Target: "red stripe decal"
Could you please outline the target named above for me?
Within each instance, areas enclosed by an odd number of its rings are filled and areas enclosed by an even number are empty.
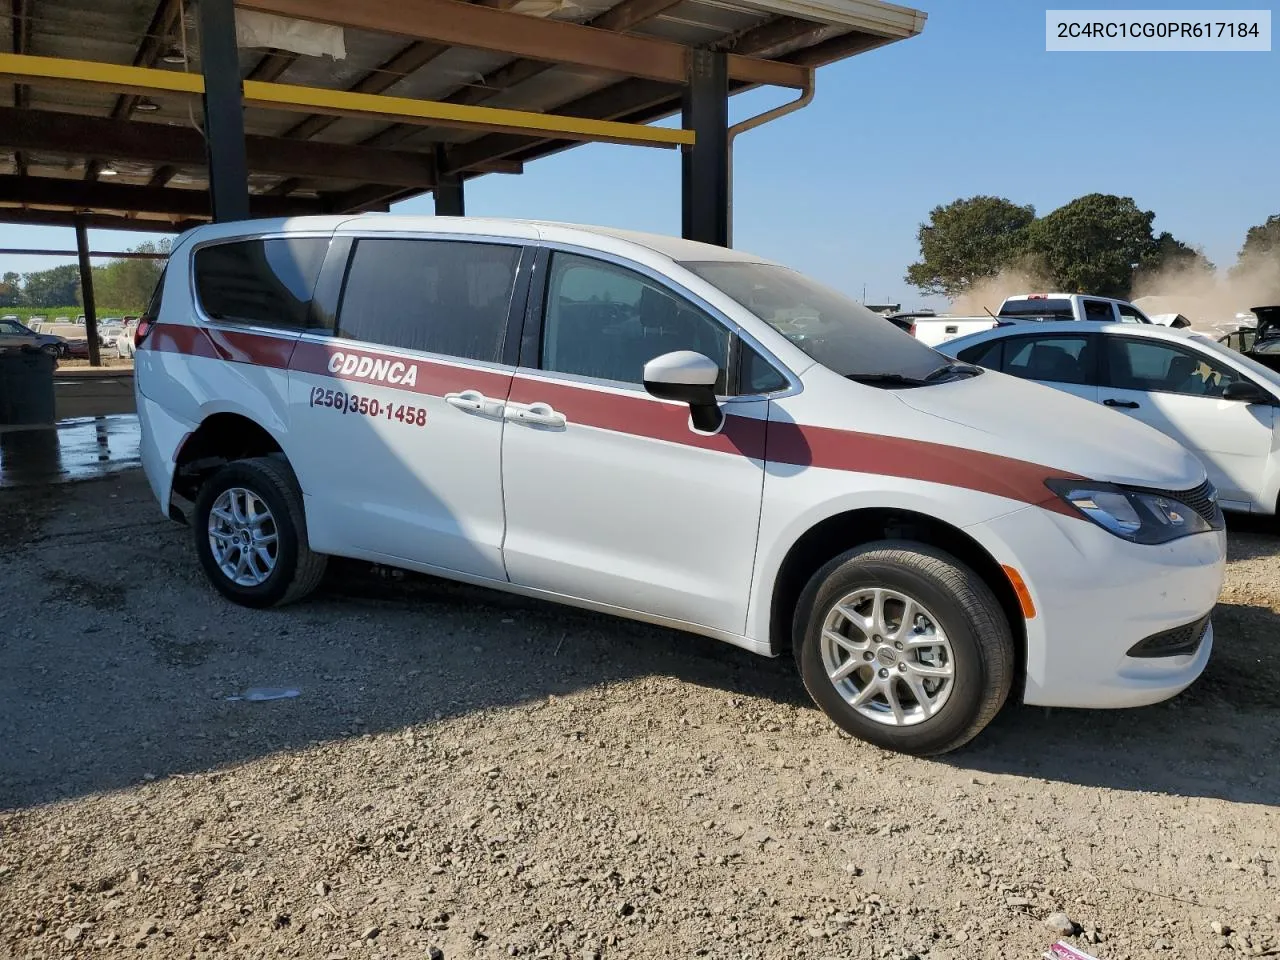
[[[638,394],[619,394],[563,382],[559,383],[355,347],[338,338],[326,343],[185,325],[157,324],[147,342],[150,349],[297,371],[346,381],[372,383],[431,397],[475,389],[489,397],[521,403],[545,402],[566,416],[571,423],[801,467],[813,467],[911,479],[969,489],[1035,505],[1078,519],[1078,513],[1044,486],[1047,478],[1083,479],[1077,475],[1026,461],[940,443],[730,415],[717,435],[705,436],[691,432],[686,408]]]
[[[663,402],[642,394],[617,394],[583,386],[539,380],[516,375],[510,399],[517,403],[545,402],[567,417],[571,423],[730,453],[737,453],[755,459],[764,460],[766,424],[763,420],[729,414],[721,431],[711,436],[696,434],[690,429],[688,408],[679,404]]]

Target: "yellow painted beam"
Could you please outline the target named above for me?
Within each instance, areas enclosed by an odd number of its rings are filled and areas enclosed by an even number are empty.
[[[446,126],[582,140],[668,148],[695,142],[693,131],[469,105],[248,80],[242,83],[245,103],[268,108],[330,115],[376,117],[429,126]],[[199,74],[88,61],[0,53],[0,76],[39,85],[40,81],[93,85],[119,92],[195,95],[203,94],[203,79]]]

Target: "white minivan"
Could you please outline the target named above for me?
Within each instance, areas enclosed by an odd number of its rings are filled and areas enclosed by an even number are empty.
[[[726,641],[767,656],[794,655],[810,695],[846,731],[887,748],[920,753],[948,752],[976,736],[1011,695],[1041,706],[1128,707],[1170,698],[1201,674],[1212,648],[1211,615],[1223,577],[1225,537],[1216,495],[1197,459],[1154,430],[1057,391],[944,357],[842,295],[792,270],[745,253],[661,236],[552,223],[376,215],[205,225],[181,236],[135,338],[143,466],[164,512],[192,526],[196,552],[212,584],[233,602],[260,607],[299,599],[318,586],[328,555],[358,558],[670,626]]]

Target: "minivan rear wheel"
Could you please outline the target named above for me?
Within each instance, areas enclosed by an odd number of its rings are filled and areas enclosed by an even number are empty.
[[[281,605],[302,599],[315,589],[323,575],[328,558],[309,550],[301,494],[295,477],[285,461],[271,456],[234,461],[222,468],[201,487],[195,503],[192,520],[196,551],[208,579],[224,597],[244,606],[259,608]]]
[[[1015,659],[1013,637],[1006,617],[992,591],[977,574],[951,555],[925,544],[907,541],[881,541],[857,547],[833,559],[813,576],[800,597],[794,620],[797,664],[808,692],[829,717],[847,733],[887,749],[919,755],[940,754],[956,749],[977,735],[999,711],[1011,689]]]

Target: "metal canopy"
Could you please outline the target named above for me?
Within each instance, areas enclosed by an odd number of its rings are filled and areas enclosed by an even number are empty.
[[[925,14],[873,0],[260,0],[238,0],[239,8],[342,26],[346,57],[339,60],[272,49],[238,48],[251,215],[366,211],[438,187],[449,204],[461,207],[461,182],[491,172],[519,173],[522,164],[583,141],[610,140],[668,147],[691,144],[694,132],[630,127],[678,112],[686,99],[694,51],[722,52],[730,93],[766,84],[809,89],[813,68],[920,33]],[[209,204],[198,0],[0,0],[0,168],[0,221],[103,226],[165,230],[208,219]],[[118,67],[144,68],[127,76]]]

